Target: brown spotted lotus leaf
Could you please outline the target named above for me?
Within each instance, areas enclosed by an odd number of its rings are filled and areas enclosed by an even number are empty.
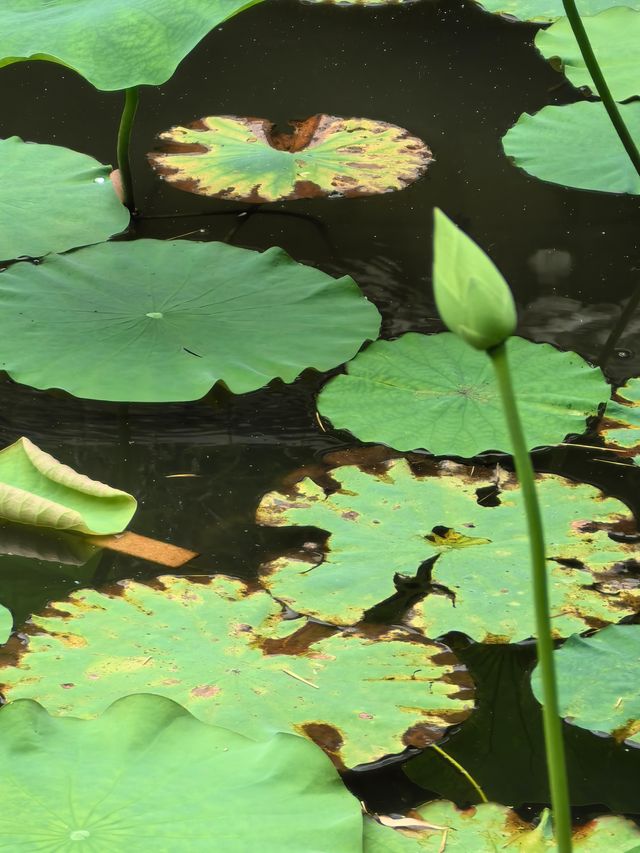
[[[442,800],[428,803],[411,812],[408,818],[413,819],[415,828],[396,829],[385,826],[370,818],[365,818],[364,841],[364,853],[444,853],[494,853],[505,850],[513,853],[555,853],[557,847],[553,839],[549,810],[543,810],[537,826],[521,819],[513,809],[493,803],[486,803],[461,811],[451,802]],[[575,828],[572,841],[575,853],[632,853],[640,848],[640,830],[636,824],[622,817],[605,814]]]
[[[640,379],[630,379],[626,384],[615,391],[605,410],[604,416],[599,425],[598,432],[604,441],[607,448],[616,454],[606,455],[612,461],[629,459],[637,464],[640,457]]]
[[[369,609],[395,594],[394,575],[414,577],[425,560],[434,561],[424,595],[404,618],[431,638],[456,630],[482,642],[516,642],[532,636],[536,630],[531,592],[528,541],[521,491],[513,477],[497,475],[487,469],[395,459],[369,471],[350,464],[332,469],[325,489],[309,478],[295,484],[288,493],[272,492],[263,498],[256,517],[262,525],[315,527],[330,534],[325,545],[309,535],[301,551],[277,559],[264,567],[263,581],[273,595],[297,611],[334,624],[358,623]],[[552,475],[538,476],[539,496],[544,517],[549,569],[552,624],[557,638],[615,622],[637,611],[640,604],[638,581],[626,564],[633,563],[638,549],[631,544],[612,540],[608,532],[636,530],[628,510],[620,501],[605,498],[599,490]]]
[[[283,638],[281,607],[266,591],[250,592],[243,582],[222,577],[191,579],[166,575],[150,586],[127,580],[107,594],[93,590],[78,591],[64,601],[55,603],[47,615],[35,617],[23,645],[16,637],[7,648],[0,673],[0,690],[9,702],[23,697],[37,700],[52,714],[91,718],[101,713],[116,699],[134,693],[152,693],[168,697],[188,709],[198,719],[259,739],[278,731],[296,731],[318,742],[339,765],[358,765],[404,749],[406,745],[426,745],[439,739],[450,725],[466,718],[474,705],[470,677],[446,647],[399,630],[369,634],[337,631],[312,624]]]
[[[148,155],[152,166],[160,175],[179,189],[202,195],[256,203],[325,196],[338,197],[366,196],[402,189],[423,175],[432,159],[430,151],[423,141],[396,125],[369,119],[336,117],[322,114],[300,121],[292,121],[292,133],[275,133],[273,124],[266,119],[231,116],[209,116],[185,127],[177,126],[161,134],[162,148]]]

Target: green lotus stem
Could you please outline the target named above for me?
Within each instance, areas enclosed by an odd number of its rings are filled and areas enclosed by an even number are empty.
[[[485,794],[482,788],[469,772],[457,761],[443,749],[434,744],[431,744],[431,748],[444,757],[447,761],[451,763],[461,775],[465,777],[470,784],[477,792],[483,803],[487,803],[488,799]]]
[[[543,688],[543,719],[547,762],[553,812],[554,831],[559,853],[571,853],[572,845],[570,808],[564,747],[553,658],[553,645],[547,581],[547,571],[542,519],[536,492],[533,468],[524,435],[511,379],[505,342],[486,350],[492,361],[498,383],[514,456],[516,471],[524,499],[527,520],[533,581],[537,650]]]
[[[562,0],[566,16],[570,24],[579,47],[584,61],[594,83],[599,96],[607,112],[611,122],[635,169],[640,176],[640,153],[622,117],[618,106],[611,93],[593,50],[583,23],[574,0]]]
[[[135,204],[130,163],[130,143],[132,128],[138,105],[139,97],[138,87],[133,87],[125,90],[125,101],[119,128],[117,144],[117,159],[122,183],[123,195],[123,203],[131,212],[135,212]]]

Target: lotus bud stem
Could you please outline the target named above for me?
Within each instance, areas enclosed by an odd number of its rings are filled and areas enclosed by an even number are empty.
[[[123,203],[131,212],[135,214],[135,204],[130,163],[130,143],[132,128],[138,105],[139,91],[137,87],[125,89],[125,101],[120,123],[117,142],[117,159],[122,183],[123,197]]]

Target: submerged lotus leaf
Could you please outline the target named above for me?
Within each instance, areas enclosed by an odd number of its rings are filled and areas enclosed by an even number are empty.
[[[316,850],[316,839],[321,835],[325,849],[345,853],[361,849],[362,820],[358,801],[349,794],[327,757],[309,741],[282,733],[261,744],[223,728],[203,724],[176,703],[155,695],[128,696],[113,704],[96,720],[51,717],[38,703],[23,699],[0,710],[0,762],[3,768],[0,789],[3,805],[0,821],[2,846],[13,851],[122,851],[144,853],[151,850],[187,853],[217,849],[235,853],[258,850],[270,853],[299,849]]]
[[[637,686],[640,675],[640,625],[612,625],[590,637],[571,636],[562,647],[554,653],[558,687],[560,714],[570,723],[592,731],[611,735],[619,741],[627,741],[640,747],[640,697]],[[532,689],[538,701],[542,701],[542,687],[538,667],[532,675]]]
[[[169,182],[181,189],[198,194],[257,203],[323,196],[355,196],[370,195],[402,189],[422,175],[431,161],[431,152],[421,140],[399,126],[369,119],[317,115],[302,121],[292,122],[292,134],[275,133],[271,122],[264,119],[229,116],[208,116],[187,127],[175,127],[159,136],[165,147],[149,156],[151,164]]]
[[[81,397],[114,401],[181,401],[201,398],[219,380],[236,394],[256,390],[277,377],[291,383],[306,366],[325,371],[352,357],[365,339],[377,337],[380,316],[350,278],[334,279],[318,270],[296,263],[277,247],[261,253],[217,243],[140,240],[91,246],[67,256],[51,256],[38,266],[18,263],[0,275],[0,309],[3,325],[0,366],[17,381],[39,388],[61,388]]]
[[[0,7],[0,67],[24,60],[50,60],[68,66],[83,76],[96,88],[107,91],[125,89],[143,84],[159,85],[167,81],[184,58],[209,31],[230,17],[256,4],[261,0],[183,0],[179,4],[172,0],[26,0],[2,0]]]
[[[597,15],[583,18],[584,26],[610,91],[616,100],[623,101],[640,94],[640,59],[637,48],[640,38],[640,12],[630,8],[619,6],[609,8]],[[538,33],[535,40],[536,46],[545,57],[558,65],[574,86],[587,88],[597,97],[597,90],[588,71],[568,19],[562,18],[549,28]]]
[[[460,810],[452,802],[441,800],[428,803],[411,812],[410,817],[430,824],[433,828],[399,830],[384,826],[372,819],[365,817],[364,840],[364,853],[442,853],[446,848],[446,853],[493,853],[504,850],[516,853],[554,853],[558,849],[553,838],[549,812],[544,810],[536,827],[520,818],[516,812],[505,806],[492,803],[484,803],[466,810]],[[640,829],[633,821],[614,815],[603,815],[574,828],[572,844],[576,853],[636,853],[640,848]]]
[[[109,179],[110,169],[88,156],[59,146],[23,142],[19,137],[0,140],[0,258],[8,260],[22,256],[38,257],[51,252],[62,252],[74,247],[103,241],[126,228],[129,221],[128,211],[119,201]]]
[[[565,12],[562,0],[476,0],[486,11],[528,21],[540,23],[546,23],[554,21],[565,16]],[[625,6],[640,9],[640,0],[579,0],[579,11],[582,17],[592,16],[613,6]]]
[[[0,518],[18,523],[98,535],[121,533],[134,515],[137,503],[134,497],[127,493],[80,474],[40,449],[27,438],[23,437],[0,452]]]
[[[502,139],[504,151],[516,165],[540,180],[575,188],[602,192],[640,194],[640,177],[631,162],[601,102],[581,101],[563,106],[546,106],[534,115],[524,113]],[[619,105],[619,109],[632,137],[640,146],[640,102],[635,102]]]
[[[263,581],[273,595],[299,612],[325,621],[344,625],[359,622],[370,608],[393,595],[395,574],[413,577],[424,561],[438,557],[431,571],[431,590],[408,612],[408,622],[431,638],[458,630],[481,642],[516,642],[535,635],[534,607],[530,587],[529,545],[521,490],[512,478],[501,480],[497,507],[485,503],[496,481],[488,472],[461,466],[422,464],[418,469],[403,459],[384,464],[371,473],[349,465],[330,470],[333,486],[327,493],[310,479],[302,480],[290,495],[276,492],[265,495],[258,510],[258,522],[274,526],[312,526],[331,533],[325,548],[310,542],[307,558],[286,556],[265,566]],[[634,559],[633,546],[608,539],[608,531],[616,525],[633,523],[626,507],[617,500],[607,499],[593,486],[576,484],[551,474],[537,477],[547,543],[552,624],[557,637],[618,621],[640,608],[640,589],[632,574],[619,564]]]
[[[381,442],[399,450],[426,449],[436,455],[452,455],[469,458],[488,450],[510,451],[510,441],[492,364],[486,353],[475,350],[453,334],[426,335],[408,333],[393,341],[378,341],[357,356],[346,368],[347,372],[329,381],[318,396],[318,411],[337,428],[347,429],[363,441]],[[535,344],[520,338],[511,338],[507,346],[525,433],[531,447],[559,443],[570,433],[584,433],[587,417],[596,414],[600,403],[609,397],[610,390],[599,369],[592,368],[576,353],[561,352],[548,344]]]
[[[166,576],[149,586],[125,580],[111,595],[85,589],[54,605],[55,615],[36,617],[26,646],[16,645],[17,663],[0,668],[0,689],[7,699],[32,698],[44,705],[50,713],[83,717],[99,715],[113,700],[139,691],[160,694],[180,703],[199,719],[259,739],[278,731],[296,731],[320,742],[336,760],[352,766],[402,751],[406,744],[436,741],[450,725],[467,717],[473,707],[471,681],[446,647],[399,631],[368,637],[324,629],[323,639],[273,636],[271,626],[280,624],[281,606],[263,591],[250,594],[242,582],[222,577],[191,579]]]

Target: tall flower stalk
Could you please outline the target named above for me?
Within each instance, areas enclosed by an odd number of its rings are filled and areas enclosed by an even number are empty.
[[[571,820],[565,755],[553,657],[553,640],[551,627],[543,524],[535,486],[535,477],[520,418],[507,358],[507,341],[516,329],[517,316],[511,292],[505,280],[488,256],[440,211],[435,210],[434,264],[433,279],[436,302],[440,315],[448,328],[476,349],[485,351],[491,360],[499,387],[503,410],[508,427],[518,480],[523,494],[527,522],[532,574],[532,587],[535,613],[537,653],[543,687],[543,718],[547,764],[553,814],[554,833],[559,853],[572,853]]]

